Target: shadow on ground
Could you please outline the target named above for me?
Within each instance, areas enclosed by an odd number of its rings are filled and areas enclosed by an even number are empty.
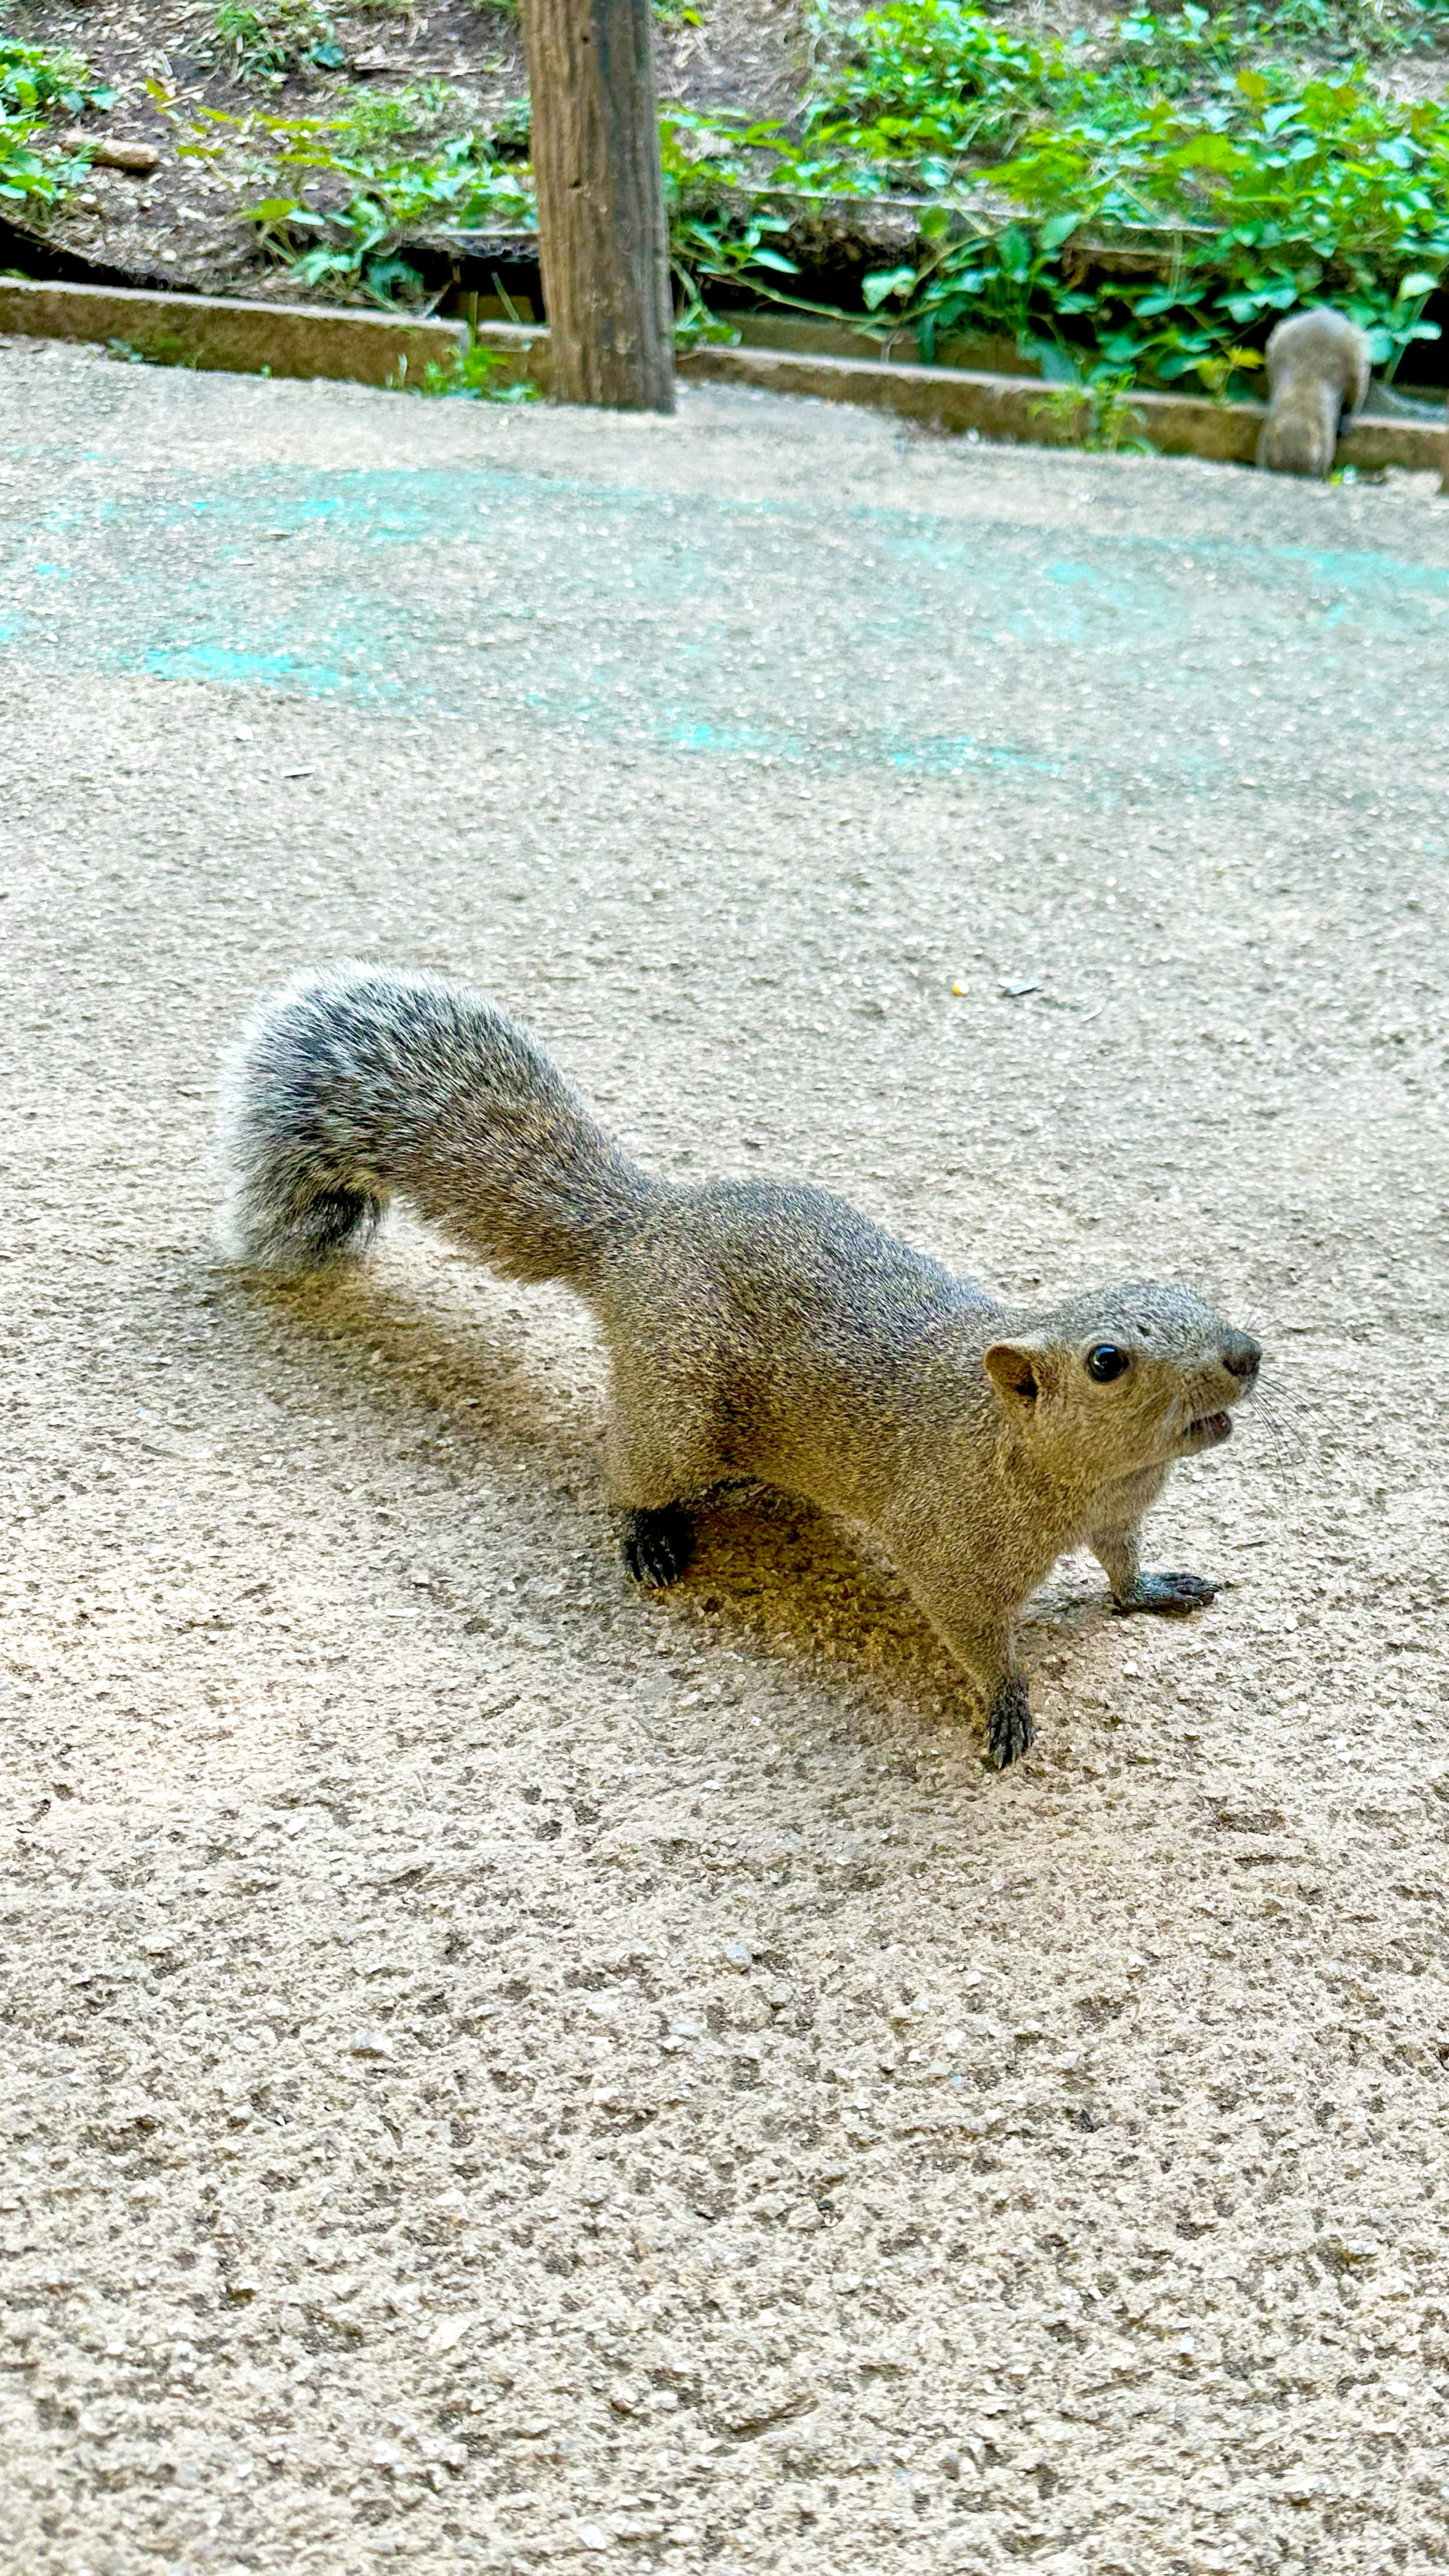
[[[618,1568],[615,1520],[604,1485],[605,1366],[593,1329],[567,1298],[551,1299],[533,1331],[515,1290],[470,1270],[466,1298],[451,1310],[365,1269],[286,1284],[262,1273],[234,1275],[228,1291],[256,1333],[271,1326],[266,1375],[272,1378],[278,1353],[304,1373],[297,1400],[365,1411],[386,1441],[416,1444],[447,1428],[458,1445],[465,1481],[506,1465],[550,1489],[561,1515],[573,1514],[644,1620],[693,1622],[702,1614],[746,1650],[809,1666],[836,1688],[862,1688],[872,1700],[928,1718],[980,1723],[972,1685],[935,1637],[903,1578],[876,1546],[799,1498],[756,1484],[720,1487],[698,1507],[696,1552],[684,1579],[667,1593],[640,1593]],[[1104,1593],[1089,1599],[1060,1577],[1036,1596],[1021,1623],[1025,1660],[1053,1658],[1113,1618]],[[564,1324],[568,1345],[550,1348],[549,1323]],[[467,1619],[476,1606],[461,1597],[452,1603]]]

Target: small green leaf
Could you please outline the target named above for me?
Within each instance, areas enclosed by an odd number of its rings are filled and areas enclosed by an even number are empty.
[[[875,312],[885,300],[907,296],[916,283],[915,267],[902,266],[891,270],[867,273],[861,280],[862,294],[867,311]]]

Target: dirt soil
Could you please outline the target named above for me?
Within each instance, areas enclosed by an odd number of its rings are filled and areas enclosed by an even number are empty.
[[[430,404],[360,390],[162,373],[13,341],[0,349],[4,887],[5,1825],[0,2565],[35,2576],[616,2568],[844,2576],[1047,2567],[1057,2576],[1390,2576],[1446,2557],[1445,1818],[1445,640],[1449,514],[1424,480],[1321,491],[1221,468],[913,440],[875,417],[695,391],[672,422]],[[807,1174],[1017,1296],[1131,1275],[1187,1278],[1267,1342],[1266,1385],[1227,1451],[1178,1471],[1152,1549],[1226,1587],[1191,1624],[1115,1621],[1090,1561],[1059,1568],[1025,1629],[1041,1740],[1005,1777],[983,1771],[977,1718],[890,1568],[804,1509],[751,1493],[722,1499],[679,1591],[645,1600],[623,1578],[601,1480],[601,1366],[588,1324],[560,1295],[505,1287],[402,1221],[356,1281],[285,1290],[230,1273],[211,1246],[216,1056],[251,997],[301,962],[355,953],[456,972],[524,1015],[651,1166]]]
[[[53,128],[150,143],[160,155],[157,169],[142,175],[99,168],[38,231],[44,249],[113,273],[117,282],[286,299],[297,291],[290,272],[264,251],[241,210],[294,183],[277,175],[276,146],[248,125],[254,115],[307,119],[335,113],[360,92],[396,99],[441,83],[447,100],[430,124],[381,148],[401,159],[496,118],[528,88],[517,11],[472,0],[429,0],[426,8],[383,0],[289,0],[298,49],[285,74],[256,67],[218,28],[217,0],[145,0],[145,6],[73,5],[73,0],[14,0],[4,15],[6,33],[79,50],[115,90],[116,106],[78,121],[57,110]],[[726,106],[762,119],[789,118],[805,90],[812,61],[858,13],[853,0],[833,0],[824,12],[789,0],[702,0],[661,13],[655,30],[659,97],[703,112]],[[795,254],[814,274],[806,288],[855,306],[854,275],[863,263],[913,257],[914,225],[888,208],[827,209],[792,242]],[[1123,12],[1116,0],[1023,0],[996,13],[1003,24],[1041,42],[1104,32]],[[1372,81],[1400,97],[1443,96],[1446,52],[1427,42],[1408,50],[1367,50]],[[1341,77],[1345,56],[1318,52],[1300,30],[1282,48],[1301,58],[1306,76]],[[336,278],[307,290],[313,301],[364,301],[360,289]],[[353,193],[341,177],[318,180],[310,202],[324,209]],[[339,44],[346,62],[320,68],[305,50],[313,35]],[[214,147],[207,161],[178,154],[199,129]],[[286,26],[288,0],[259,0],[263,17]],[[236,123],[232,134],[205,118],[219,114]],[[850,244],[841,274],[841,232]],[[20,242],[23,265],[36,255]]]
[[[426,9],[367,4],[316,11],[348,55],[345,66],[323,70],[304,58],[282,76],[249,69],[216,30],[217,8],[202,0],[148,0],[143,8],[52,6],[42,2],[5,12],[5,32],[78,50],[116,91],[115,107],[77,120],[58,110],[54,129],[147,142],[160,154],[158,169],[142,176],[99,168],[47,223],[42,236],[50,248],[121,273],[125,281],[254,296],[296,294],[288,272],[266,257],[240,211],[269,192],[272,153],[245,125],[250,116],[318,118],[359,92],[397,98],[432,82],[445,84],[450,101],[439,121],[384,148],[399,158],[426,150],[428,141],[493,122],[506,103],[526,94],[527,82],[517,12],[472,5],[474,0],[432,0]],[[716,0],[715,6],[656,31],[660,96],[702,110],[726,103],[762,116],[786,113],[799,93],[810,46],[795,9],[772,0]],[[205,110],[238,120],[240,131],[211,164],[177,156]],[[324,205],[346,188],[326,182],[315,202]],[[173,102],[165,112],[153,92]],[[326,300],[348,300],[334,288]]]

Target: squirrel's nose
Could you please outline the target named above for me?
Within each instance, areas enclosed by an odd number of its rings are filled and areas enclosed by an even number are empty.
[[[1258,1371],[1262,1356],[1261,1346],[1252,1336],[1231,1330],[1225,1334],[1220,1349],[1220,1358],[1224,1367],[1234,1376],[1246,1382],[1252,1379]]]

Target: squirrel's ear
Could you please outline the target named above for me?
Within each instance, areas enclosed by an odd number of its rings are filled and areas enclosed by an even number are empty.
[[[1036,1401],[1042,1385],[1041,1354],[1028,1343],[1003,1343],[990,1346],[983,1355],[984,1365],[990,1377],[1002,1393],[1029,1405]]]

